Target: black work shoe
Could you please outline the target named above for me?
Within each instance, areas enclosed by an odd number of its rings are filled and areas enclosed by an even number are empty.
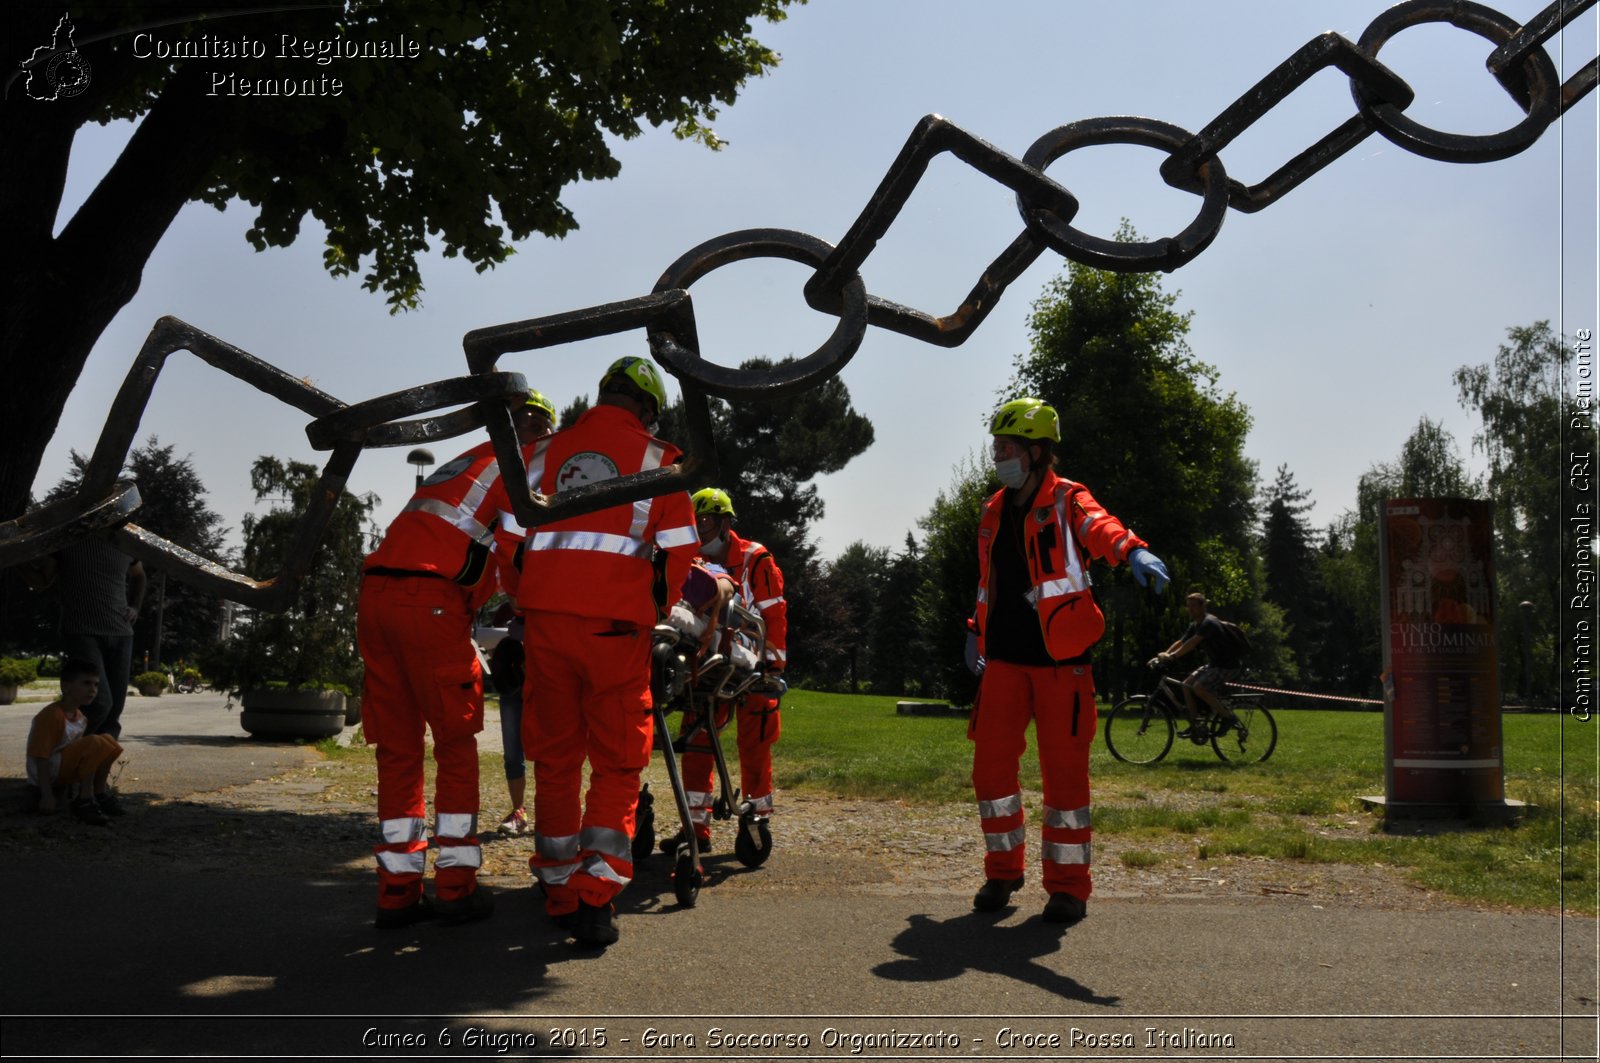
[[[421,895],[414,904],[401,908],[377,908],[374,923],[375,929],[386,930],[403,929],[420,922],[435,918],[436,913],[433,904],[426,895]]]
[[[1022,888],[1025,881],[1023,875],[1012,879],[988,879],[974,897],[973,906],[974,910],[987,912],[1000,910],[1008,905],[1011,894]]]
[[[494,909],[494,895],[489,887],[479,885],[469,894],[459,899],[443,901],[437,899],[433,904],[437,920],[443,925],[456,925],[489,917]]]
[[[574,937],[580,944],[603,948],[618,941],[619,935],[614,918],[614,907],[609,904],[602,906],[592,906],[580,901],[573,933]]]
[[[1086,901],[1082,899],[1066,893],[1052,893],[1043,911],[1044,922],[1063,924],[1074,924],[1086,917]]]
[[[90,825],[105,826],[109,825],[109,819],[101,810],[97,803],[91,798],[80,798],[73,801],[71,807],[72,815],[77,819]]]
[[[675,853],[680,845],[684,844],[688,840],[681,829],[677,833],[662,839],[659,843],[659,849],[664,853]],[[711,852],[713,848],[711,838],[708,836],[704,838],[697,838],[697,852],[703,855]]]
[[[1182,727],[1175,731],[1175,737],[1181,739],[1186,739],[1191,737],[1191,727]]]
[[[114,792],[108,790],[104,793],[95,795],[94,799],[100,810],[106,815],[112,817],[119,817],[125,814],[125,809],[119,799]]]

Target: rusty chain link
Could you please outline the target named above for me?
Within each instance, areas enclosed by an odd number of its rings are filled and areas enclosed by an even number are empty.
[[[471,331],[462,340],[469,372],[348,406],[264,361],[172,317],[157,321],[116,399],[77,493],[0,525],[0,568],[38,558],[84,536],[111,528],[122,550],[205,590],[260,609],[282,609],[313,559],[355,460],[363,449],[413,445],[487,428],[508,485],[527,483],[507,401],[525,391],[523,375],[497,371],[499,357],[643,328],[653,358],[680,383],[689,432],[680,464],[585,485],[549,497],[512,487],[514,515],[525,528],[708,483],[718,476],[709,399],[775,398],[812,387],[839,373],[860,348],[869,324],[943,347],[959,346],[976,330],[1003,293],[1047,248],[1073,261],[1120,272],[1172,271],[1199,255],[1216,238],[1229,208],[1248,214],[1269,206],[1376,132],[1407,151],[1440,161],[1474,163],[1506,159],[1533,145],[1553,121],[1595,88],[1600,58],[1591,59],[1563,84],[1543,44],[1597,0],[1556,0],[1525,24],[1469,0],[1408,0],[1381,13],[1354,43],[1334,32],[1322,33],[1291,55],[1196,133],[1148,117],[1105,117],[1072,122],[1040,136],[1020,160],[933,114],[920,121],[855,222],[836,246],[804,233],[778,229],[742,230],[701,243],[668,266],[648,296]],[[315,418],[305,429],[313,449],[331,451],[314,497],[276,574],[261,582],[225,568],[129,522],[141,502],[135,484],[117,480],[165,358],[182,349]],[[1014,192],[1024,231],[986,268],[960,307],[941,317],[870,295],[859,273],[934,159],[945,151]],[[829,340],[808,356],[772,369],[740,369],[714,364],[700,350],[689,287],[719,267],[759,257],[784,258],[814,269],[803,290],[808,306],[840,319]],[[1485,66],[1525,115],[1514,127],[1489,135],[1446,134],[1405,116],[1415,91],[1377,58],[1383,46],[1407,28],[1440,21],[1475,34],[1495,45]],[[1201,197],[1195,219],[1176,235],[1133,244],[1107,240],[1072,228],[1079,201],[1044,172],[1052,162],[1081,147],[1129,143],[1168,152],[1158,171],[1166,184]],[[1357,113],[1252,187],[1228,177],[1219,154],[1305,82],[1330,66],[1348,76]],[[404,418],[460,405],[467,407],[438,417]]]

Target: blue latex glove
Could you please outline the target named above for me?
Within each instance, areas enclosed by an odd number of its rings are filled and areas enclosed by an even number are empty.
[[[1154,588],[1155,593],[1162,593],[1169,582],[1169,576],[1164,564],[1156,555],[1141,547],[1133,550],[1127,559],[1135,579],[1139,586],[1146,587],[1150,578],[1154,577],[1157,582]]]
[[[964,648],[964,658],[966,666],[975,676],[981,676],[986,665],[985,659],[978,654],[977,640],[974,632],[969,631]]]

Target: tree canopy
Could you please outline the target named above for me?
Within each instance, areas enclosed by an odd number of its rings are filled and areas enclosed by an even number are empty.
[[[750,78],[772,69],[779,57],[751,35],[751,21],[780,21],[792,0],[709,0],[691,5],[646,0],[443,3],[409,0],[216,12],[215,5],[122,1],[72,9],[69,30],[91,73],[80,94],[33,99],[14,78],[0,120],[9,161],[0,176],[0,231],[9,254],[0,305],[0,362],[12,386],[33,400],[9,425],[13,443],[0,458],[0,519],[21,513],[42,454],[95,340],[138,289],[143,266],[182,206],[196,199],[219,207],[241,199],[258,212],[245,237],[258,249],[293,243],[309,215],[326,231],[325,267],[335,276],[358,274],[396,308],[415,306],[424,288],[417,257],[434,246],[485,269],[507,258],[516,239],[569,232],[578,223],[559,196],[574,181],[614,177],[619,169],[606,137],[636,137],[644,122],[717,147],[710,123]],[[125,150],[71,218],[58,217],[76,130],[120,119],[140,122]],[[62,27],[62,5],[25,0],[8,7],[10,38],[19,47],[47,47]],[[343,52],[382,45],[382,58],[341,58]],[[287,83],[319,85],[288,98]]]
[[[1488,490],[1495,503],[1496,570],[1498,589],[1497,625],[1503,675],[1517,679],[1506,686],[1527,694],[1553,695],[1560,685],[1555,617],[1559,615],[1561,559],[1577,556],[1570,523],[1563,520],[1559,503],[1563,478],[1570,466],[1562,448],[1562,372],[1572,355],[1546,320],[1509,329],[1492,362],[1462,367],[1453,375],[1461,404],[1480,413],[1482,428],[1472,443],[1488,457]]]

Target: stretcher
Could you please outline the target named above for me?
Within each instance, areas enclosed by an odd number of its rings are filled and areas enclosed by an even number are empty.
[[[733,703],[747,694],[781,696],[786,688],[781,677],[764,672],[765,626],[761,617],[735,600],[729,603],[708,649],[701,651],[706,619],[698,616],[683,602],[674,607],[667,620],[653,628],[651,680],[656,748],[662,752],[682,828],[673,851],[673,891],[680,905],[694,907],[704,878],[698,842],[677,758],[686,751],[708,752],[713,759],[719,792],[710,809],[714,821],[739,816],[734,855],[747,867],[761,866],[770,854],[772,843],[766,815],[760,814],[733,787],[719,734],[734,717]],[[646,783],[641,791],[631,852],[636,863],[652,854],[656,843],[654,799]],[[670,712],[685,712],[684,732],[674,739],[666,721]],[[724,724],[716,724],[726,709]]]

